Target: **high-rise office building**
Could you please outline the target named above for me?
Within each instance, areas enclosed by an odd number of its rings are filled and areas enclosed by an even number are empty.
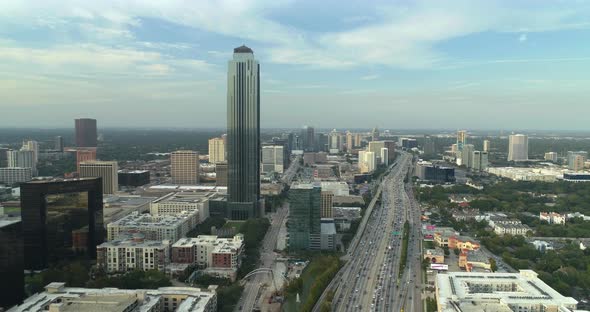
[[[323,133],[319,133],[317,134],[316,135],[316,150],[320,152],[328,152],[329,150],[329,139],[327,134]]]
[[[346,136],[346,148],[348,153],[351,153],[352,149],[353,151],[354,143],[353,134],[349,131],[347,131]]]
[[[464,146],[466,142],[467,132],[466,130],[461,130],[457,131],[457,147],[459,152],[462,151],[463,147]]]
[[[379,140],[379,137],[380,133],[378,128],[377,127],[373,128],[373,129],[371,133],[371,140],[374,141],[375,141]]]
[[[287,227],[289,236],[288,241],[289,249],[295,250],[308,249],[313,249],[314,245],[319,245],[321,230],[321,186],[316,184],[302,184],[294,183],[290,188],[288,196],[290,205],[289,210],[288,225]]]
[[[215,164],[226,161],[225,152],[225,140],[222,138],[211,138],[213,139],[209,139],[208,144],[209,158],[209,162]]]
[[[583,170],[585,161],[587,160],[588,156],[588,152],[584,151],[568,151],[567,154],[567,159],[568,169],[576,171]]]
[[[487,169],[488,165],[488,152],[484,151],[473,151],[473,155],[472,157],[473,161],[473,165],[471,167],[473,170],[478,171],[484,171]]]
[[[253,51],[245,45],[234,49],[233,58],[228,64],[227,108],[228,170],[228,212],[230,219],[241,220],[260,216],[260,97],[260,67],[258,61],[254,58]]]
[[[1,148],[0,146],[0,168],[3,167],[8,167],[8,156],[7,154],[9,150],[8,148]]]
[[[96,160],[96,149],[87,149],[83,150],[77,150],[76,153],[76,164],[77,172],[80,172],[80,164],[83,162],[88,161],[92,161]]]
[[[544,154],[544,160],[550,161],[553,162],[557,162],[558,156],[556,152],[548,152]]]
[[[390,165],[389,164],[389,151],[386,147],[380,149],[380,158],[381,164],[383,164],[386,166]]]
[[[329,151],[332,153],[336,153],[340,152],[342,145],[342,137],[340,133],[335,129],[333,129],[330,133],[328,138],[329,142],[328,143],[329,147]]]
[[[361,147],[362,143],[362,138],[360,133],[356,133],[355,135],[354,133],[354,147]]]
[[[37,163],[34,156],[34,151],[30,150],[26,150],[12,151],[12,150],[7,152],[7,157],[8,167],[15,168],[31,168],[32,175],[35,176],[37,175]]]
[[[473,159],[474,145],[472,144],[465,144],[464,146],[463,144],[463,149],[461,152],[461,165],[463,165],[468,168],[472,168],[473,164]]]
[[[216,181],[216,186],[222,186],[226,187],[228,183],[228,167],[227,163],[219,163],[215,165]]]
[[[359,169],[361,173],[368,173],[376,169],[377,164],[377,160],[376,153],[368,151],[359,151],[358,157],[358,161]]]
[[[321,203],[320,207],[321,211],[321,218],[333,218],[333,201],[334,193],[331,191],[321,191]]]
[[[384,147],[388,149],[388,164],[392,164],[394,162],[395,158],[395,148],[396,144],[395,141],[389,140],[385,140],[384,143]]]
[[[484,140],[483,143],[483,151],[488,152],[490,151],[490,144],[491,144],[489,140]]]
[[[64,141],[62,136],[56,136],[54,140],[54,148],[56,151],[63,152],[64,150]]]
[[[284,146],[270,145],[272,146],[263,146],[262,149],[262,165],[261,163],[263,173],[268,173],[272,172],[283,173],[285,164],[284,159]]]
[[[433,155],[436,153],[435,150],[435,145],[434,138],[428,135],[425,135],[424,137],[424,141],[423,150],[425,155]]]
[[[75,141],[77,147],[97,147],[97,123],[96,119],[81,118],[79,119],[75,119]]]
[[[189,150],[179,150],[171,153],[171,171],[172,183],[177,184],[184,184],[193,185],[199,183],[199,155],[197,152]]]
[[[315,133],[315,131],[313,127],[309,126],[304,126],[301,132],[301,136],[303,139],[303,147],[304,151],[312,152],[316,150]]]
[[[26,151],[33,151],[33,152],[35,163],[37,163],[39,158],[39,146],[37,141],[29,140],[27,141],[23,141],[23,146],[22,144],[21,150]]]
[[[118,190],[118,165],[116,161],[87,161],[80,164],[80,169],[79,174],[80,178],[102,178],[102,188],[104,194],[115,194]]]
[[[81,257],[96,258],[96,246],[102,242],[104,234],[103,225],[103,201],[102,182],[100,178],[88,178],[75,180],[57,181],[34,181],[21,184],[21,210],[24,247],[24,269],[36,270],[45,269],[50,265],[62,261]]]
[[[385,148],[385,142],[383,141],[371,141],[368,146],[367,151],[372,152],[376,155],[378,164],[384,163],[384,161],[381,157],[381,149],[384,148]]]
[[[509,136],[509,148],[507,161],[528,161],[528,136],[521,134],[514,134]]]
[[[21,303],[24,298],[24,268],[23,264],[24,260],[23,249],[22,224],[20,217],[4,216],[0,213],[0,275],[1,279],[0,288],[0,311],[3,308],[8,308]]]

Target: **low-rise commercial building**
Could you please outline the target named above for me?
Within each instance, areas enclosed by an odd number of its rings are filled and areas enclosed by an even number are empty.
[[[136,187],[145,185],[150,183],[150,170],[118,170],[118,182],[119,186],[125,186]]]
[[[23,303],[8,310],[8,312],[86,312],[103,311],[130,312],[134,311],[149,312],[171,311],[194,312],[217,312],[217,301],[216,286],[211,286],[207,289],[203,289],[191,287],[166,287],[150,290],[144,289],[132,290],[112,288],[94,289],[89,288],[67,287],[61,282],[54,282],[47,285],[44,291],[27,298]]]
[[[187,192],[172,192],[157,199],[150,203],[150,214],[155,215],[176,215],[183,212],[197,212],[199,217],[198,224],[209,217],[209,198],[216,194],[212,192],[203,192],[199,193]]]
[[[417,179],[428,181],[446,183],[450,183],[455,182],[455,169],[451,167],[445,167],[436,165],[430,162],[421,161],[416,164],[415,176],[419,178]]]
[[[361,207],[333,207],[333,217],[334,221],[337,231],[346,231],[350,229],[352,222],[361,218]]]
[[[485,255],[482,251],[478,250],[469,251],[465,250],[460,253],[458,260],[458,266],[463,269],[467,272],[471,272],[475,269],[485,270],[490,271],[491,269],[491,264],[488,256]]]
[[[116,221],[112,222],[107,225],[107,237],[109,241],[116,239],[121,235],[132,233],[142,233],[147,240],[164,240],[177,241],[183,237],[199,223],[199,216],[198,212],[185,212],[174,215],[159,215],[155,216],[148,214],[141,214],[134,212]]]
[[[424,250],[423,259],[426,260],[431,263],[444,263],[444,252],[441,248],[437,248],[435,249],[426,249]]]
[[[97,247],[97,266],[109,273],[114,273],[125,272],[135,270],[155,270],[164,271],[170,260],[170,241],[165,240],[161,241],[154,241],[146,240],[142,234],[135,234],[119,237],[118,239],[103,243]]]
[[[479,273],[451,272],[437,275],[436,280],[437,311],[444,312],[515,311],[572,311],[576,309],[577,301],[570,297],[564,297],[537,277],[537,273],[531,270],[520,270],[520,273]]]

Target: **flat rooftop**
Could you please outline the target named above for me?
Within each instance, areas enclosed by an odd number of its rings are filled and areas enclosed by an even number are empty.
[[[180,202],[185,203],[203,203],[208,201],[210,197],[214,196],[217,193],[211,192],[196,193],[190,192],[172,192],[159,198],[153,201],[153,203],[163,203],[172,202],[176,203]]]
[[[481,273],[451,272],[437,275],[436,282],[440,311],[472,311],[471,307],[481,312],[485,307],[494,311],[511,311],[505,309],[506,307],[531,306],[545,307],[552,306],[574,309],[578,303],[575,299],[563,296],[539,279],[533,270],[521,270],[520,273]]]

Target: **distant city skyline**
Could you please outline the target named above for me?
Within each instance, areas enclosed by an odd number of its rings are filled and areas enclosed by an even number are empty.
[[[360,126],[403,129],[447,128],[488,129],[543,129],[588,130],[586,116],[590,114],[590,81],[586,74],[590,69],[590,12],[590,2],[482,1],[436,1],[285,1],[191,2],[167,1],[158,3],[105,1],[8,1],[0,4],[0,127],[68,127],[71,120],[83,116],[100,120],[100,127],[145,127],[224,128],[226,113],[226,67],[233,48],[244,43],[255,50],[265,70],[261,77],[261,128],[285,127],[298,128],[305,124],[343,129]]]

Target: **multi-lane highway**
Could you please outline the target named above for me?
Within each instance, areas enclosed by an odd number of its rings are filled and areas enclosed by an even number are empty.
[[[422,311],[421,290],[421,249],[419,236],[420,226],[420,210],[414,199],[411,186],[405,185],[404,180],[412,166],[412,155],[403,152],[388,173],[383,179],[381,187],[381,199],[374,207],[367,219],[366,227],[360,227],[346,256],[347,262],[336,276],[326,291],[334,291],[332,311]],[[403,228],[406,221],[410,224],[407,263],[403,272],[399,272],[402,250],[402,240]]]
[[[276,259],[276,255],[274,251],[276,246],[280,228],[284,221],[284,220],[288,213],[288,204],[283,207],[279,208],[276,212],[269,215],[271,221],[271,225],[263,239],[261,251],[261,261],[258,268],[263,268],[272,269]],[[240,299],[234,311],[251,311],[255,308],[259,307],[261,300],[261,286],[265,284],[272,285],[272,275],[263,273],[254,275],[247,280],[244,286],[244,290]]]

